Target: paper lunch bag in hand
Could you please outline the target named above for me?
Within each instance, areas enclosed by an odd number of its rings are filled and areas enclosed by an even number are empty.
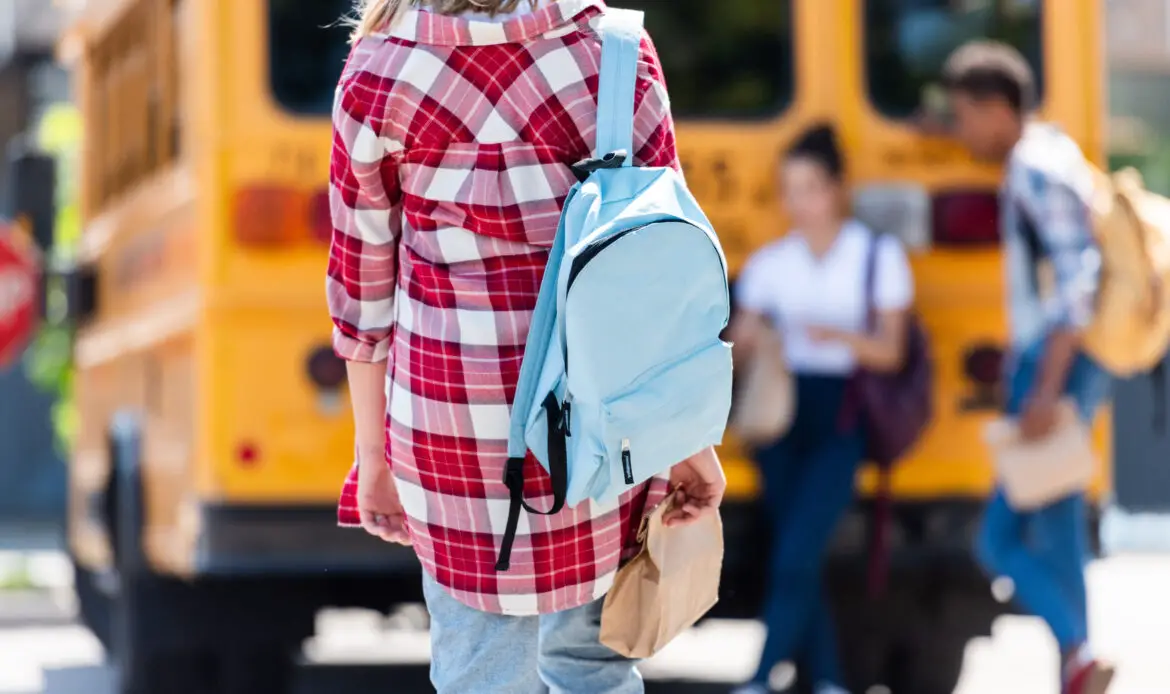
[[[648,658],[657,653],[678,635],[693,625],[717,603],[724,549],[722,524],[718,512],[707,514],[689,525],[668,528],[663,523],[663,515],[673,501],[673,495],[659,505],[643,523],[639,536],[643,550],[619,571],[603,605],[600,636],[601,643],[627,658]]]
[[[1033,442],[1020,441],[1016,421],[1009,419],[996,419],[988,425],[985,435],[987,442],[993,451],[1000,485],[1010,506],[1019,511],[1035,510],[1088,488],[1094,475],[1096,463],[1088,428],[1080,419],[1074,403],[1066,400],[1059,404],[1056,428],[1047,438]]]
[[[741,442],[752,447],[761,448],[772,444],[786,434],[792,423],[796,406],[795,386],[785,360],[783,342],[776,330],[769,325],[762,329],[747,365],[746,372],[738,386],[732,409],[729,427]]]

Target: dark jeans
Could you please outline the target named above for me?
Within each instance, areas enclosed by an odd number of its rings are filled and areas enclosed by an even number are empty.
[[[1062,650],[1069,651],[1087,640],[1087,606],[1084,565],[1088,552],[1086,502],[1083,494],[1076,494],[1035,511],[1020,513],[1010,506],[1001,490],[997,490],[988,507],[976,549],[981,563],[991,575],[1011,578],[1015,588],[1015,599],[1022,608],[1046,621]],[[1084,420],[1090,422],[1100,402],[1107,394],[1111,380],[1107,373],[1087,357],[1080,356],[1071,368],[1064,391],[1074,399]],[[1007,414],[1014,416],[1020,413],[1035,382],[1044,347],[1041,342],[1018,355],[1008,382]]]
[[[861,430],[842,431],[838,422],[848,380],[842,377],[800,375],[797,379],[797,414],[790,433],[770,448],[759,451],[757,459],[765,484],[764,498],[773,528],[769,590],[764,617],[767,635],[755,682],[766,683],[774,666],[783,661],[799,661],[808,679],[816,684],[841,684],[843,680],[833,622],[822,584],[823,557],[837,524],[854,499],[854,478],[865,448]]]

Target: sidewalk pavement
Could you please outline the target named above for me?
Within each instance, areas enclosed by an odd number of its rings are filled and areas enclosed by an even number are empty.
[[[59,527],[47,524],[22,524],[0,523],[0,628],[10,628],[40,626],[57,626],[70,623],[76,616],[76,601],[73,591],[73,574],[71,565],[65,553]]]

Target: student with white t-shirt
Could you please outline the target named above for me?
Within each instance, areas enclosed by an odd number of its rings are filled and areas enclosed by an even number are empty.
[[[730,331],[739,357],[751,350],[762,329],[769,324],[782,336],[786,360],[795,377],[797,411],[790,431],[776,443],[758,451],[756,456],[765,484],[765,501],[772,521],[773,541],[769,593],[764,618],[768,633],[756,678],[738,691],[742,694],[767,693],[771,672],[778,663],[800,659],[800,678],[813,682],[817,694],[845,694],[831,615],[822,592],[821,569],[823,555],[836,525],[853,498],[855,472],[862,458],[865,443],[860,426],[844,426],[841,414],[850,378],[857,370],[894,371],[904,360],[907,311],[913,300],[913,278],[903,249],[894,239],[879,239],[868,227],[846,215],[843,159],[832,128],[820,125],[806,132],[787,152],[781,164],[782,195],[794,227],[787,235],[758,251],[746,264],[737,284],[738,310]],[[877,251],[874,296],[877,312],[876,331],[866,334],[865,268],[874,243]]]

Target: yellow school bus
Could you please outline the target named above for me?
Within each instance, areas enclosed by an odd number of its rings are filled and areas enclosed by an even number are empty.
[[[168,691],[167,677],[183,677],[192,656],[218,658],[222,692],[261,669],[278,685],[317,608],[331,604],[382,606],[419,596],[412,554],[333,527],[333,505],[354,446],[341,365],[331,357],[322,283],[330,225],[325,195],[330,144],[328,112],[346,50],[346,30],[330,25],[351,6],[350,0],[90,0],[80,5],[60,52],[74,69],[85,126],[82,197],[83,241],[70,281],[80,430],[72,461],[69,535],[84,616],[121,664],[125,693]],[[992,36],[1017,44],[1040,71],[1044,116],[1058,121],[1100,162],[1104,124],[1099,0],[623,0],[614,4],[645,10],[667,73],[687,177],[715,224],[735,272],[753,250],[784,232],[775,176],[777,159],[798,131],[817,120],[836,123],[848,153],[857,215],[902,238],[912,253],[922,319],[931,333],[938,376],[936,420],[917,452],[897,468],[893,580],[881,599],[867,598],[861,577],[867,548],[864,500],[842,525],[828,578],[840,617],[844,655],[856,692],[879,682],[902,694],[952,691],[966,642],[1004,611],[970,559],[969,538],[993,479],[979,430],[995,409],[1005,333],[995,197],[997,171],[972,163],[951,141],[923,136],[910,126],[950,50],[969,37]],[[730,483],[726,513],[728,548],[722,609],[728,614],[753,615],[764,583],[766,540],[756,522],[758,478],[753,464],[729,440],[723,451]],[[868,471],[858,482],[863,493],[874,483]]]

